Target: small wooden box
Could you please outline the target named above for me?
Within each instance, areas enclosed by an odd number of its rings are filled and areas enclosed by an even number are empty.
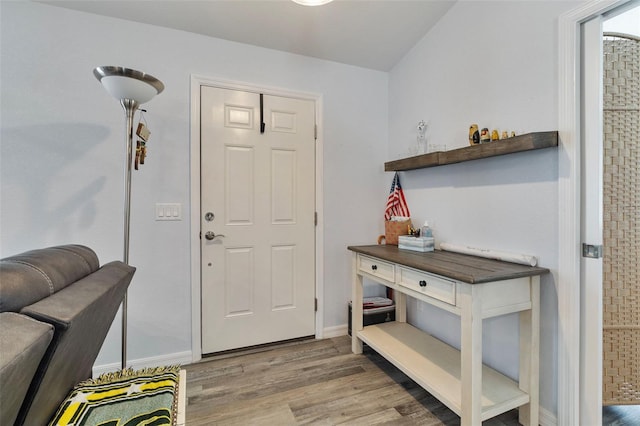
[[[427,252],[434,251],[434,237],[423,237],[403,236],[399,236],[398,245],[399,249],[404,250],[408,250],[422,252]]]

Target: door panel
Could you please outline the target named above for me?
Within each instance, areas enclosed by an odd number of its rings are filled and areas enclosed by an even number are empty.
[[[272,309],[288,309],[295,308],[295,274],[296,246],[281,246],[272,248],[272,263],[271,267],[272,275]]]
[[[271,189],[274,201],[272,204],[272,223],[289,224],[295,223],[296,186],[296,155],[294,151],[286,150],[272,150],[272,178]]]
[[[225,251],[224,263],[224,268],[226,275],[222,281],[224,286],[223,293],[225,296],[225,316],[230,317],[240,315],[252,314],[254,310],[253,308],[254,296],[254,281],[252,273],[254,269],[253,250],[250,246],[243,248],[233,248]]]
[[[226,225],[249,225],[253,223],[254,214],[253,195],[255,192],[253,171],[254,167],[254,151],[252,147],[225,146],[224,180],[225,184],[224,193]]]
[[[260,134],[260,94],[202,86],[201,101],[201,153],[202,307],[202,340],[203,354],[311,335],[315,333],[315,135],[315,106],[313,101],[264,95],[265,132]],[[204,219],[206,212],[214,212],[214,219],[209,222]]]

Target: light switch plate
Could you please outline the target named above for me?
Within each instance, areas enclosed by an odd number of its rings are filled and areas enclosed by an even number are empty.
[[[155,212],[155,221],[177,221],[182,220],[181,203],[156,203]]]

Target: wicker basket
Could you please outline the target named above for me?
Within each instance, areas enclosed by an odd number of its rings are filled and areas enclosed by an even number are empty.
[[[604,252],[603,261],[603,405],[640,404],[640,273],[639,268],[640,248],[640,41],[634,37],[606,36],[604,43],[605,61],[604,84],[604,108],[603,239]]]
[[[410,219],[402,221],[385,221],[385,235],[381,235],[378,239],[378,244],[381,244],[382,240],[384,240],[385,244],[394,245],[398,245],[398,237],[401,235],[405,235],[409,234],[409,228],[412,224]]]

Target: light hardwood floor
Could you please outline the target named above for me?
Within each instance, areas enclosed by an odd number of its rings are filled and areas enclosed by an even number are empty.
[[[630,406],[609,406],[603,407],[603,426],[635,426],[640,425],[640,405],[632,405]]]
[[[313,424],[324,425],[460,425],[459,417],[388,362],[368,348],[363,356],[351,354],[351,338],[345,337],[321,340],[306,340],[207,358],[197,364],[187,365],[187,395],[186,424],[190,426],[213,425],[295,425]],[[604,426],[623,426],[640,425],[640,406],[625,407],[603,407]],[[517,412],[514,410],[482,423],[486,426],[518,425]]]
[[[344,337],[296,342],[261,350],[213,357],[185,367],[187,371],[187,402],[186,417],[188,426],[211,425],[372,425],[377,424],[400,425],[460,425],[459,417],[397,369],[369,348],[363,356],[352,354],[350,337]],[[515,410],[484,422],[488,426],[518,425],[517,414]]]

